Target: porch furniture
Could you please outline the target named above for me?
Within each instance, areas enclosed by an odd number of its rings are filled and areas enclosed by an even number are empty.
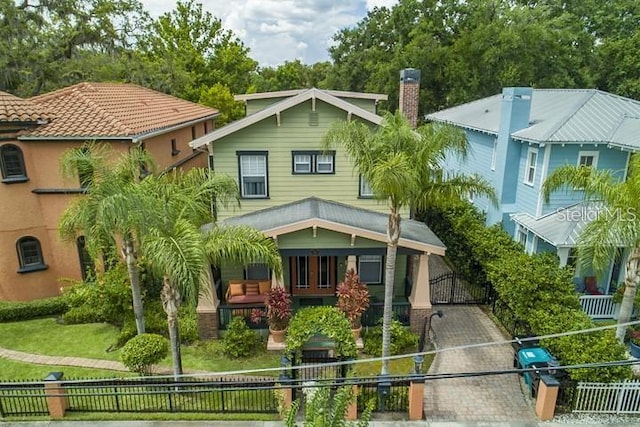
[[[271,280],[230,280],[225,296],[227,304],[264,304],[268,293],[271,288]]]

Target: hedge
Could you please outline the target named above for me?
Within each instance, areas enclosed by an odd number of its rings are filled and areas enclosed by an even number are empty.
[[[578,295],[574,290],[573,273],[569,268],[560,268],[556,254],[546,253],[530,255],[525,253],[521,244],[517,243],[498,225],[487,227],[483,217],[471,205],[461,205],[444,210],[432,209],[422,213],[421,217],[444,242],[447,247],[447,255],[458,269],[473,281],[489,281],[501,301],[514,313],[518,320],[523,321],[536,336],[591,328],[597,325],[581,310]],[[563,363],[568,365],[622,360],[626,359],[624,346],[616,340],[614,329],[586,334],[581,334],[545,340],[541,342]],[[614,368],[576,369],[570,372],[572,379],[580,381],[614,381],[629,378],[632,372],[627,366]]]
[[[9,322],[33,319],[43,317],[60,315],[68,309],[66,301],[63,297],[51,297],[53,298],[42,299],[26,302],[0,302],[0,322]]]

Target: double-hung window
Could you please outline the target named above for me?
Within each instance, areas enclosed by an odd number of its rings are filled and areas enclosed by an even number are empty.
[[[583,166],[597,168],[598,156],[599,153],[596,151],[580,151],[578,155],[578,166]]]
[[[383,260],[383,256],[379,255],[363,255],[358,257],[358,274],[361,282],[369,284],[378,284],[382,283]]]
[[[362,198],[373,198],[373,191],[370,186],[367,180],[361,175],[360,174],[359,185],[359,197]]]
[[[259,152],[237,152],[239,164],[239,177],[242,198],[264,198],[268,197],[267,151]]]
[[[528,185],[533,185],[535,180],[536,166],[537,168],[538,150],[535,148],[529,148],[527,155],[527,160],[524,179],[524,183]]]
[[[292,174],[331,174],[335,173],[335,151],[324,152],[318,151],[292,151]]]

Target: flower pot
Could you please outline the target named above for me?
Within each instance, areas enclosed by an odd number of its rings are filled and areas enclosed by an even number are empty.
[[[354,337],[354,340],[357,341],[361,336],[362,326],[361,326],[357,328],[352,328],[351,331]]]
[[[285,341],[286,329],[280,330],[274,330],[270,328],[269,327],[269,331],[272,337],[274,342],[278,343],[282,343]]]
[[[635,357],[640,359],[640,345],[633,343],[635,342],[630,341],[629,344],[630,352],[631,356]]]

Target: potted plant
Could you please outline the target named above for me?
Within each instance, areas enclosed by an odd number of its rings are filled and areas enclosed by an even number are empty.
[[[351,325],[352,331],[356,340],[360,338],[360,333],[362,329],[361,320],[361,316],[369,307],[370,298],[368,289],[365,284],[361,283],[358,276],[353,269],[349,269],[345,274],[344,280],[338,284],[336,293],[337,297],[337,308],[344,313]]]
[[[634,357],[640,359],[640,330],[634,329],[630,329],[628,332],[630,353]]]
[[[292,314],[291,307],[291,298],[288,292],[283,287],[275,287],[270,290],[265,301],[266,309],[266,317],[270,332],[275,342],[284,342],[284,336]]]

